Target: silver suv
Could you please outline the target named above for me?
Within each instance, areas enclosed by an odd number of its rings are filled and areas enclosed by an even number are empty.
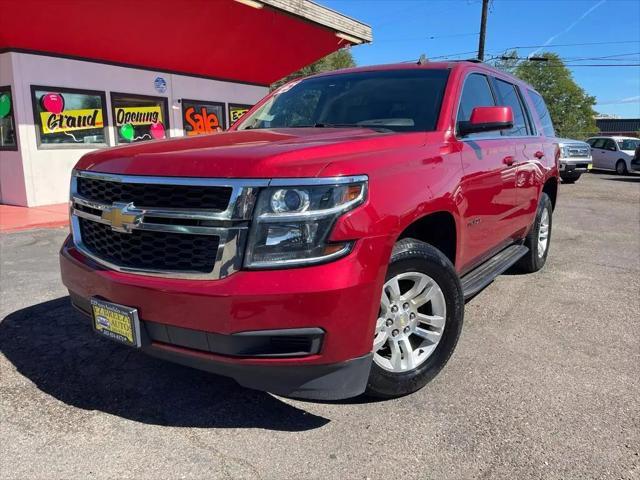
[[[582,141],[571,139],[559,138],[557,139],[560,149],[560,177],[564,183],[574,183],[579,179],[582,173],[585,173],[591,169],[592,163],[591,149],[588,143]]]

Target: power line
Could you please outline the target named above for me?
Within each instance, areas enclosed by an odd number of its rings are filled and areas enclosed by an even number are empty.
[[[568,44],[551,44],[543,46],[545,47],[563,47],[576,46],[599,45],[629,44],[633,43],[640,45],[640,41],[636,40],[626,40],[624,41],[602,42],[566,43]],[[443,59],[465,55],[475,54],[477,50],[472,51],[458,52],[429,57],[431,59]],[[516,46],[492,50],[494,53],[505,52],[508,50],[515,50],[521,48],[537,48],[542,46],[540,45],[529,45],[527,46]],[[495,57],[500,55],[495,55]]]

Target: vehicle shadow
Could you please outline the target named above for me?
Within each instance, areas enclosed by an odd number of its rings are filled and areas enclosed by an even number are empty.
[[[88,410],[97,410],[143,423],[168,426],[208,428],[260,428],[283,431],[303,431],[318,428],[328,423],[328,419],[311,414],[290,405],[269,394],[244,388],[229,379],[158,360],[95,335],[86,318],[72,308],[67,296],[21,309],[7,316],[0,325],[0,350],[19,372],[34,383],[39,389],[69,405]]]
[[[638,176],[628,176],[624,177],[620,176],[616,177],[610,176],[612,177],[603,177],[603,179],[611,181],[625,182],[634,183],[640,183],[640,175],[636,175]]]

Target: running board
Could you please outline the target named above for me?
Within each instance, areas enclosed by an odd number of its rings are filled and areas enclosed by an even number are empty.
[[[495,278],[501,274],[514,264],[529,251],[528,247],[521,245],[511,245],[465,275],[461,279],[461,283],[465,300],[467,300],[475,295],[492,282]]]

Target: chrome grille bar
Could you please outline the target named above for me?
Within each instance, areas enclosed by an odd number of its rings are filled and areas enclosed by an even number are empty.
[[[173,278],[208,279],[217,279],[226,277],[240,268],[248,231],[248,225],[259,188],[269,185],[269,179],[225,179],[121,175],[74,171],[71,180],[71,226],[75,245],[81,252],[100,264],[117,271]],[[115,231],[123,233],[139,230],[178,233],[188,235],[216,235],[219,240],[218,249],[212,270],[208,273],[184,271],[168,271],[133,268],[113,263],[93,252],[82,242],[79,218],[108,225]],[[229,203],[224,211],[213,211],[205,209],[165,208],[139,207],[132,202],[127,204],[121,203],[107,204],[84,197],[78,193],[78,177],[83,177],[111,182],[163,185],[228,187],[232,189]]]

